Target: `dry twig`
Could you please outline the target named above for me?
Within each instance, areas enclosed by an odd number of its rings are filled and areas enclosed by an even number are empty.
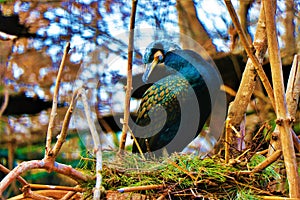
[[[244,114],[249,103],[254,90],[256,85],[256,76],[257,76],[255,72],[259,64],[260,63],[255,64],[256,60],[262,61],[266,52],[267,48],[267,42],[265,26],[265,17],[263,9],[263,5],[261,5],[260,14],[257,28],[254,39],[255,55],[253,59],[248,59],[242,78],[239,89],[238,90],[235,99],[231,104],[228,110],[228,114],[227,119],[228,127],[231,127],[228,125],[238,126],[244,118]],[[231,14],[235,23],[235,27],[239,29],[240,34],[244,41],[245,49],[249,49],[246,51],[250,51],[248,56],[251,57],[253,56],[252,52],[252,48],[248,42],[247,38],[243,37],[244,34],[240,25],[238,19],[230,1],[226,0],[224,1],[228,6]],[[231,128],[227,128],[225,133],[225,137],[227,138],[225,145],[225,161],[228,162],[229,160],[229,148],[231,143],[230,138],[232,138],[233,133]],[[267,94],[271,93],[271,99],[274,93],[269,89]],[[264,84],[269,85],[269,83],[267,82]],[[262,74],[261,79],[264,79]]]
[[[53,153],[52,157],[55,159],[59,152],[62,146],[65,141],[67,136],[67,132],[70,121],[73,111],[74,107],[76,106],[76,102],[78,97],[78,90],[74,90],[76,91],[73,93],[71,101],[68,109],[65,115],[62,126],[60,134],[57,137],[58,140],[57,141],[53,149]]]
[[[2,115],[7,107],[9,99],[9,93],[7,89],[4,89],[4,101],[0,109],[0,119]]]
[[[87,97],[84,89],[82,88],[79,89],[79,94],[81,95],[83,102],[83,103],[85,114],[90,130],[93,139],[94,145],[94,152],[96,155],[96,184],[94,190],[94,194],[93,198],[96,199],[100,199],[101,193],[102,175],[101,176],[102,166],[102,154],[101,143],[99,135],[97,132],[96,127],[90,115],[91,113],[88,103]]]
[[[280,150],[275,151],[271,156],[270,156],[265,159],[267,160],[265,160],[258,165],[254,168],[252,169],[251,173],[256,173],[263,170],[264,169],[270,165],[274,162],[277,161],[278,158],[282,155],[282,151]]]
[[[238,19],[238,17],[231,2],[231,0],[225,0],[225,2],[233,23],[235,27],[247,54],[251,60],[254,65],[255,69],[261,80],[263,84],[270,99],[271,103],[273,106],[275,108],[273,91],[270,83],[268,80],[268,79],[257,56],[252,52],[254,52],[254,48],[253,46],[248,40],[245,33],[242,28]]]
[[[120,193],[127,192],[131,192],[138,191],[147,190],[162,189],[164,188],[164,185],[147,185],[145,186],[139,186],[127,187],[118,189],[118,190]]]
[[[132,62],[133,58],[134,40],[134,33],[135,21],[136,9],[138,1],[139,0],[132,0],[132,6],[130,22],[130,32],[129,36],[128,53],[128,57],[127,76],[126,95],[125,96],[124,115],[124,122],[122,130],[122,134],[119,149],[119,153],[125,149],[126,137],[127,137],[128,123],[130,115],[130,102],[132,86]]]
[[[48,129],[47,131],[46,146],[45,156],[50,156],[48,155],[52,154],[51,144],[52,134],[54,126],[54,120],[56,116],[57,109],[58,97],[59,88],[61,80],[62,73],[64,66],[64,62],[65,64],[66,57],[70,48],[70,44],[68,41],[65,47],[63,56],[59,69],[56,81],[53,97],[53,102],[49,120]]]
[[[294,59],[290,73],[287,86],[286,97],[288,112],[293,121],[293,119],[295,119],[296,114],[299,100],[300,88],[300,55],[296,55],[295,54]]]
[[[265,16],[266,18],[266,28],[268,41],[270,62],[271,66],[272,79],[274,90],[274,94],[276,106],[277,124],[280,134],[281,146],[284,158],[285,168],[286,166],[287,177],[289,184],[289,194],[290,198],[300,198],[300,181],[298,172],[296,159],[292,137],[292,135],[290,132],[290,121],[287,115],[287,108],[284,89],[282,68],[280,54],[278,46],[277,32],[275,19],[276,5],[276,1],[263,0]]]

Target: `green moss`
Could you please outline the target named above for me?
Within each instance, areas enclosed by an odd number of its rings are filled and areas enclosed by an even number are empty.
[[[164,185],[168,190],[170,195],[175,198],[179,197],[184,199],[190,195],[192,190],[196,193],[201,194],[204,198],[227,199],[258,199],[257,195],[264,193],[265,187],[268,182],[279,176],[276,171],[276,164],[271,165],[262,172],[253,176],[245,175],[239,175],[239,171],[246,170],[247,167],[252,168],[265,159],[263,156],[253,156],[248,166],[241,166],[237,165],[233,166],[225,165],[222,159],[217,157],[201,159],[198,157],[190,155],[173,155],[169,158],[162,158],[158,160],[142,160],[137,154],[128,154],[121,158],[117,157],[104,162],[102,173],[103,179],[102,186],[107,190],[115,190],[126,187],[154,185]],[[162,190],[156,190],[138,191],[136,192],[157,197],[166,191]],[[86,185],[90,192],[95,184],[93,180],[91,184]],[[104,154],[106,158],[108,157]]]

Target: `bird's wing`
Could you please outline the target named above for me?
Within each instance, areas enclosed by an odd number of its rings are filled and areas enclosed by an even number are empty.
[[[162,110],[160,108],[165,108],[167,113],[173,113],[178,111],[177,106],[179,98],[183,100],[187,94],[189,84],[187,80],[178,75],[169,76],[157,82],[150,87],[144,94],[139,108],[137,113],[137,117],[136,124],[141,126],[145,126],[149,124],[150,120],[149,115],[153,114],[153,117],[157,117],[154,119],[150,119],[158,122],[158,119],[162,119],[154,112]]]
[[[155,143],[156,148],[161,148],[170,142],[176,134],[180,123],[181,113],[180,105],[184,104],[187,98],[190,89],[189,82],[180,75],[172,75],[164,78],[154,84],[147,90],[143,96],[140,106],[137,113],[137,117],[136,124],[139,125],[133,129],[134,133],[137,137],[140,145],[145,153],[147,150],[145,144],[145,139],[146,137],[151,147],[154,145],[150,143],[156,142]],[[133,148],[135,148],[135,143]],[[152,151],[156,149],[151,149]]]

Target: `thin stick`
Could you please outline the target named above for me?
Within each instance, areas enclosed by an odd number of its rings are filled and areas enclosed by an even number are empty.
[[[229,125],[237,127],[241,122],[244,118],[244,114],[250,101],[251,97],[256,86],[256,79],[257,75],[255,72],[255,68],[253,62],[249,59],[248,59],[241,81],[240,86],[237,92],[235,99],[229,107],[228,112],[227,121],[228,119],[228,125],[225,134],[227,134],[227,141],[232,140],[230,141],[235,141],[233,137],[233,131]],[[266,52],[267,48],[267,42],[265,26],[265,19],[264,8],[263,10],[264,5],[262,4],[260,9],[260,13],[256,32],[253,45],[254,44],[256,51],[255,55],[262,61]],[[225,146],[225,155],[226,153],[225,159],[228,163],[229,157],[229,145],[232,143],[226,143]],[[234,12],[233,15],[236,16],[234,9],[229,12]],[[234,21],[239,22],[237,19]],[[237,25],[239,27],[240,27],[238,22]]]
[[[74,90],[76,91],[73,93],[71,101],[68,109],[65,115],[61,130],[60,134],[57,137],[58,139],[54,147],[53,148],[53,153],[52,157],[55,159],[59,152],[62,146],[65,141],[67,136],[67,132],[70,121],[73,111],[73,110],[76,105],[76,103],[78,95],[78,90]]]
[[[147,186],[139,186],[127,187],[118,189],[119,192],[122,193],[127,192],[131,192],[145,190],[149,190],[160,189],[164,188],[164,185],[149,185]]]
[[[224,160],[225,158],[225,161],[226,165],[229,161],[230,157],[230,145],[231,141],[230,140],[232,131],[229,124],[230,120],[229,116],[226,120],[226,122],[225,129],[226,127],[225,134],[225,144],[224,142],[225,148],[225,156]],[[233,105],[231,104],[228,106],[230,107]]]
[[[292,134],[293,140],[294,145],[295,147],[298,151],[299,153],[300,151],[300,140],[292,128],[290,130]]]
[[[60,199],[61,200],[68,200],[72,198],[77,192],[75,191],[69,191],[65,196]],[[80,188],[80,185],[76,185],[78,186],[73,187],[77,189],[82,189],[84,192],[84,189]]]
[[[21,184],[24,186],[24,185],[28,185],[28,183],[23,177],[19,176],[17,176],[17,179],[20,183]],[[10,170],[5,167],[4,166],[0,164],[0,171],[4,172],[6,174],[10,173]]]
[[[27,185],[22,188],[23,196],[24,197],[30,199],[46,200],[54,200],[54,199],[50,197],[46,197],[46,196],[35,193],[32,191],[29,185]]]
[[[90,130],[93,139],[94,145],[94,152],[96,155],[96,182],[94,190],[94,194],[93,198],[96,199],[100,199],[101,193],[102,175],[101,176],[102,166],[102,154],[101,143],[99,135],[97,132],[96,127],[90,115],[91,115],[91,112],[88,103],[87,97],[84,89],[82,88],[79,89],[79,94],[81,95],[83,103],[85,114]]]
[[[252,169],[251,173],[256,173],[263,170],[264,169],[270,165],[274,162],[282,155],[282,151],[280,150],[275,151],[271,156],[270,156],[265,159],[267,160],[265,160],[258,165],[254,168]]]
[[[57,76],[56,83],[53,96],[53,102],[49,120],[48,129],[47,131],[46,146],[45,156],[50,156],[52,152],[51,151],[51,141],[53,132],[54,124],[54,120],[56,116],[58,97],[59,88],[61,80],[62,73],[67,55],[70,48],[70,44],[68,41],[65,47],[64,52]]]
[[[0,184],[0,197],[5,189],[21,174],[29,170],[34,169],[45,169],[49,171],[54,171],[63,174],[72,178],[76,180],[85,181],[86,181],[92,177],[90,177],[80,172],[68,165],[62,164],[57,162],[53,163],[53,160],[48,157],[46,158],[47,159],[26,161],[21,163],[7,174],[1,181]]]
[[[300,89],[300,55],[295,55],[289,77],[287,86],[286,95],[287,107],[289,115],[291,119],[293,122],[296,118],[296,114],[298,106]],[[290,130],[292,134],[294,145],[296,149],[300,152],[300,141],[299,139],[295,133],[292,128]]]
[[[296,118],[296,114],[299,100],[300,86],[300,55],[295,55],[289,77],[287,86],[286,97],[288,112],[291,118],[294,119]]]
[[[257,57],[253,54],[254,50],[254,49],[253,45],[249,42],[244,31],[243,30],[241,26],[237,15],[233,6],[231,2],[231,0],[224,0],[230,15],[233,23],[235,27],[243,45],[245,49],[247,54],[252,61],[254,65],[255,69],[261,80],[264,86],[272,104],[275,111],[275,109],[274,96],[272,88],[270,83]]]
[[[83,188],[77,187],[62,186],[56,185],[50,185],[34,184],[29,184],[29,185],[31,189],[46,190],[63,190],[70,191],[83,192],[84,190]]]
[[[4,89],[4,101],[0,109],[0,117],[1,117],[7,107],[9,99],[9,93],[7,89]]]
[[[135,23],[136,9],[138,1],[139,0],[132,0],[132,6],[130,22],[130,32],[129,36],[128,53],[128,58],[127,77],[126,93],[125,97],[124,114],[124,122],[122,130],[122,134],[119,147],[119,153],[125,149],[125,145],[127,136],[127,130],[128,126],[127,125],[129,120],[130,114],[130,102],[132,86],[132,64],[133,58],[134,38],[134,31]]]
[[[133,133],[130,127],[128,125],[128,129],[131,135],[131,136],[133,139],[136,145],[143,160],[147,160],[146,159],[143,153],[139,144],[136,139],[136,138]]]
[[[290,198],[300,198],[300,182],[299,175],[297,169],[297,165],[292,136],[290,132],[290,121],[287,116],[287,111],[286,100],[284,94],[283,74],[282,71],[280,55],[278,44],[277,31],[275,19],[276,5],[276,1],[267,0],[263,0],[265,14],[266,20],[266,27],[268,39],[269,52],[273,84],[276,107],[277,123],[279,130],[282,149],[289,187],[289,194]]]
[[[168,160],[168,162],[178,169],[180,170],[189,176],[193,181],[197,181],[197,178],[191,173],[190,172],[183,168],[173,161],[172,160]]]

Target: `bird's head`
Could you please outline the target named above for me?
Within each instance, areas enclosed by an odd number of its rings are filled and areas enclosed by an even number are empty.
[[[146,49],[143,58],[143,62],[146,66],[146,70],[142,78],[145,83],[146,83],[150,75],[153,70],[159,63],[163,63],[164,62],[164,58],[167,53],[169,51],[181,49],[178,45],[174,43],[167,40],[158,40],[160,41],[155,41],[149,44]]]

